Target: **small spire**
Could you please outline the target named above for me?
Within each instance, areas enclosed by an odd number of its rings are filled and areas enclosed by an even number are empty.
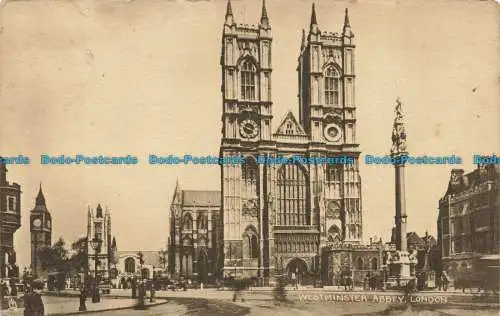
[[[343,30],[343,35],[346,37],[351,37],[351,39],[354,35],[351,29],[349,17],[348,13],[348,9],[346,7],[345,12],[345,16]]]
[[[102,218],[103,216],[102,212],[102,208],[100,204],[101,203],[99,203],[96,210],[96,218]]]
[[[231,3],[231,2],[232,1],[228,0],[227,4],[226,17],[231,16],[233,16],[232,8]]]
[[[42,191],[42,186],[40,181],[39,191],[38,194],[36,198],[36,206],[46,206],[45,198]]]
[[[345,12],[345,17],[344,24],[344,28],[349,27],[350,27],[350,23],[348,14],[348,10],[346,7]]]
[[[302,29],[302,33],[301,46],[301,51],[305,48],[307,43],[306,42],[306,36],[305,29]]]
[[[234,23],[233,14],[232,9],[231,2],[232,1],[228,0],[227,5],[226,13],[225,18],[225,24],[228,25],[233,25]]]
[[[315,3],[312,4],[312,9],[310,25],[312,27],[313,25],[317,25],[317,21],[315,7]]]
[[[263,0],[262,9],[261,17],[260,21],[260,25],[264,27],[269,27],[269,20],[265,3],[265,0]]]

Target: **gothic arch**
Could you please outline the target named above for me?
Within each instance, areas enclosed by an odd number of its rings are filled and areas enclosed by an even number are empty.
[[[197,217],[196,226],[197,224],[197,229],[208,229],[208,217],[206,213],[207,212],[200,212],[200,213]]]
[[[303,258],[295,257],[294,258],[290,258],[287,260],[285,265],[288,276],[290,277],[292,273],[299,273],[299,275],[303,275],[307,273],[309,270],[309,268],[307,263]]]
[[[309,175],[307,170],[301,163],[295,163],[293,164],[283,164],[277,171],[277,176],[276,180],[277,188],[276,196],[277,202],[277,219],[278,225],[310,225],[311,221],[311,214],[309,196]]]
[[[257,197],[258,192],[259,174],[259,170],[256,158],[250,155],[244,158],[244,163],[241,167],[241,177],[243,181],[246,192],[245,192],[248,197]]]
[[[259,249],[260,249],[258,240],[259,240],[258,236],[257,231],[253,225],[249,225],[245,230],[245,231],[242,237],[243,237],[243,241],[244,245],[243,244],[244,256],[246,258],[250,258],[255,259],[259,257]]]
[[[361,257],[357,257],[356,261],[356,265],[355,265],[357,270],[363,270],[363,259]]]
[[[251,55],[247,54],[248,55],[243,55],[239,57],[236,63],[238,71],[240,71],[240,70],[242,66],[245,62],[250,62],[255,68],[257,72],[259,69],[259,63],[255,57]]]
[[[378,270],[378,262],[377,258],[372,258],[371,261],[371,269],[374,270]]]
[[[331,61],[327,63],[325,63],[322,67],[322,72],[324,73],[331,67],[333,67],[335,71],[336,71],[338,76],[340,77],[342,73],[342,68],[338,63]]]
[[[238,76],[239,98],[243,100],[247,100],[252,101],[257,99],[258,95],[259,88],[258,71],[258,64],[256,60],[251,56],[246,56],[238,61]]]
[[[336,225],[334,224],[330,226],[328,230],[328,240],[335,241],[340,241],[341,235],[341,231],[339,227]]]
[[[193,218],[191,214],[189,213],[185,213],[183,216],[182,224],[183,230],[188,230],[193,229]]]
[[[124,261],[124,269],[125,273],[135,273],[136,269],[136,265],[135,258],[131,257],[127,257]]]
[[[327,105],[340,105],[341,81],[341,77],[342,71],[337,67],[335,63],[329,63],[324,66],[323,71],[324,91],[324,103]]]

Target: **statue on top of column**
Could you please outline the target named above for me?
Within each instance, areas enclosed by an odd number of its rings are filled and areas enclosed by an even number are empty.
[[[393,127],[392,138],[392,142],[391,155],[395,155],[406,152],[406,134],[403,117],[402,110],[402,103],[399,97],[396,101],[395,113],[395,117]]]

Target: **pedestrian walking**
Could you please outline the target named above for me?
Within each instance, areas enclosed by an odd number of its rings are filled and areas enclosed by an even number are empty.
[[[41,295],[41,290],[43,289],[43,285],[41,282],[35,281],[33,285],[33,291],[25,295],[24,302],[24,316],[45,316],[44,304]]]

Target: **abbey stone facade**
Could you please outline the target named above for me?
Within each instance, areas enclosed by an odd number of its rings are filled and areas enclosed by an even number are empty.
[[[341,34],[321,31],[313,4],[309,30],[302,32],[302,40],[298,61],[298,120],[289,110],[273,134],[272,67],[272,50],[273,40],[270,21],[264,2],[259,25],[255,26],[237,24],[228,0],[222,35],[221,68],[222,72],[222,134],[220,157],[244,156],[244,164],[221,164],[220,216],[223,242],[217,245],[220,260],[213,272],[217,276],[251,277],[256,276],[265,278],[284,273],[295,273],[300,278],[311,276],[330,284],[342,267],[360,271],[379,270],[382,259],[382,242],[375,242],[368,246],[362,244],[362,221],[361,180],[359,172],[359,145],[356,141],[355,64],[355,45],[347,10]],[[262,162],[294,156],[309,158],[338,158],[340,162],[347,157],[352,163],[315,164],[299,161],[283,164]],[[171,236],[172,248],[180,247],[182,237]]]

